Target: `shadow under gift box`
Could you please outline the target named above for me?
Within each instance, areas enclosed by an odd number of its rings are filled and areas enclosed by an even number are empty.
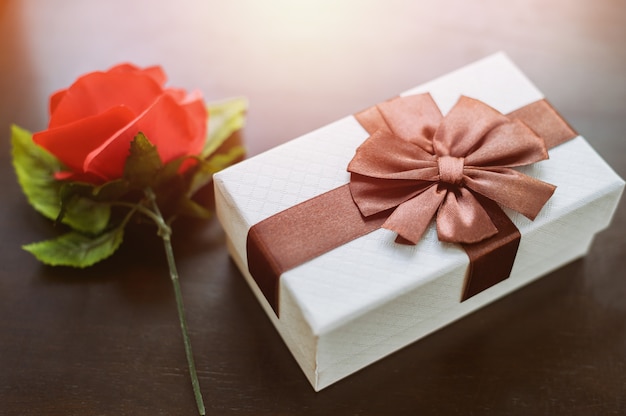
[[[434,223],[416,246],[395,244],[396,233],[379,229],[283,273],[278,282],[278,317],[248,271],[246,241],[249,229],[260,221],[349,182],[348,164],[368,134],[352,115],[219,172],[214,179],[218,219],[226,232],[230,253],[258,299],[313,386],[317,391],[569,262],[586,254],[596,233],[609,225],[625,183],[580,136],[550,149],[548,160],[517,169],[528,175],[557,186],[557,190],[533,222],[512,210],[504,209],[522,235],[515,261],[509,278],[466,300],[460,299],[470,258],[459,245],[439,242]],[[429,92],[445,116],[461,95],[478,99],[505,114],[545,97],[504,54],[496,54],[401,94],[408,95]],[[293,244],[309,244],[309,241],[294,241]]]

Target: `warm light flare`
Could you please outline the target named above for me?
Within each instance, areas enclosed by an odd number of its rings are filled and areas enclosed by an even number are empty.
[[[281,0],[273,0],[261,2],[251,2],[247,5],[250,8],[246,14],[259,22],[261,27],[255,29],[271,33],[298,38],[313,36],[314,37],[325,37],[338,35],[350,28],[346,24],[350,19],[351,12],[355,10],[356,3],[350,2],[303,0],[299,1]]]

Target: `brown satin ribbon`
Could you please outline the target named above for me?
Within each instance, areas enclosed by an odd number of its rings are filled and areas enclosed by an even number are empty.
[[[394,211],[396,207],[365,217],[353,200],[348,183],[281,212],[252,226],[247,237],[248,268],[260,289],[278,316],[279,292],[279,278],[283,273],[346,243],[380,228]],[[474,194],[497,229],[497,234],[476,243],[462,245],[470,260],[461,300],[464,300],[509,277],[521,236],[519,231],[497,203],[479,194]],[[546,100],[541,100],[519,109],[507,115],[511,119],[519,119],[543,139],[550,148],[571,139],[577,135]],[[355,115],[357,119],[370,134],[394,122],[387,113],[387,121],[376,106]],[[407,100],[408,109],[419,118],[436,117],[431,107],[419,105],[419,100]],[[427,123],[423,127],[425,137],[432,136],[432,126]],[[430,143],[421,143],[427,147]]]

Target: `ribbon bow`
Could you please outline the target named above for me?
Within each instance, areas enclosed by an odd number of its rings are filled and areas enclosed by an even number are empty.
[[[533,220],[554,192],[554,186],[518,172],[514,168],[537,162],[549,158],[544,140],[520,120],[510,118],[478,100],[462,96],[444,118],[429,93],[397,98],[378,105],[360,120],[368,131],[376,130],[358,149],[348,168],[351,173],[350,192],[361,213],[366,217],[385,211],[395,209],[381,227],[397,232],[399,243],[416,244],[435,216],[438,236],[441,241],[457,243],[476,243],[496,234],[498,230],[477,197],[477,193]]]

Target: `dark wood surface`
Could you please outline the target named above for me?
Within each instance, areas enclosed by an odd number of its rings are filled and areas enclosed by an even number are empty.
[[[13,122],[32,130],[45,129],[47,96],[82,73],[129,59],[142,65],[163,64],[173,85],[201,89],[210,100],[241,94],[250,98],[249,120],[244,137],[253,155],[498,50],[505,50],[619,174],[626,177],[626,9],[624,0],[464,1],[221,1],[154,2],[145,0],[97,2],[65,1],[0,1],[0,352],[0,415],[192,415],[196,412],[162,247],[152,228],[134,230],[114,257],[86,270],[43,267],[19,246],[53,236],[56,230],[28,206],[18,187],[10,162],[9,125]],[[225,251],[223,231],[217,223],[180,222],[175,230],[174,242],[200,380],[209,415],[626,415],[626,204],[620,204],[611,227],[598,235],[589,255],[318,393],[314,392]]]

